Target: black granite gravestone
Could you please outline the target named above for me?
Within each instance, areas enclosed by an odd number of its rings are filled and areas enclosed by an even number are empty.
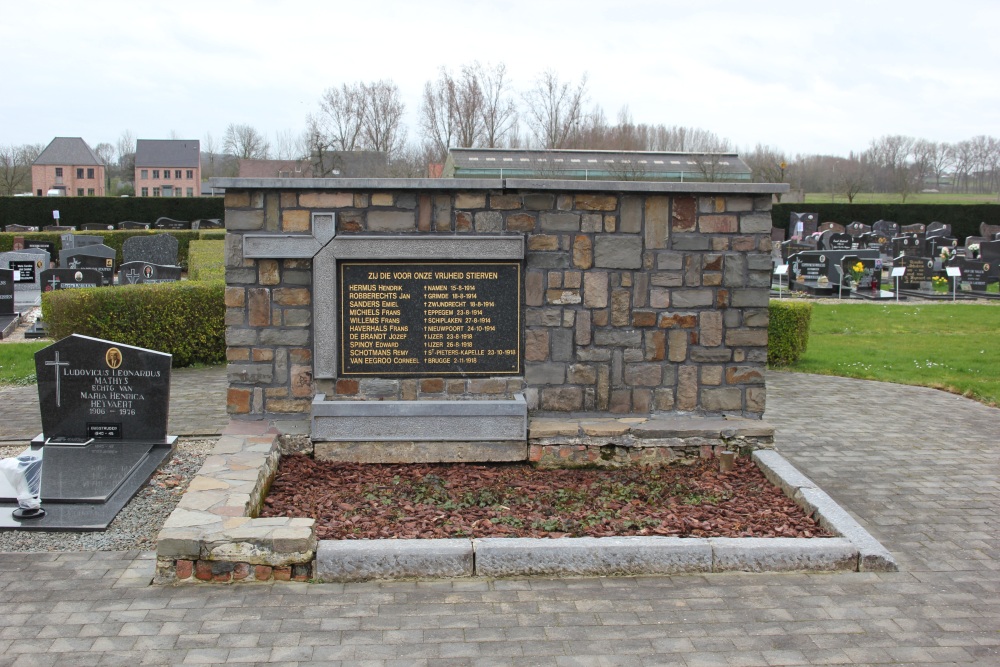
[[[979,235],[988,239],[993,240],[1000,231],[1000,225],[991,225],[981,221],[980,228],[980,233]]]
[[[103,236],[66,233],[61,236],[61,250],[65,250],[86,247],[86,246],[103,244]]]
[[[892,252],[893,256],[898,256],[903,255],[915,257],[924,257],[926,254],[926,241],[922,234],[910,233],[902,233],[892,239]]]
[[[5,226],[5,231],[9,233],[14,233],[37,232],[40,230],[37,226],[28,226],[17,224],[12,224]]]
[[[123,221],[118,224],[118,229],[123,230],[139,230],[150,229],[152,225],[150,223],[146,223],[131,221]]]
[[[899,289],[914,290],[928,288],[934,274],[934,259],[901,255],[895,259],[893,264],[894,268],[901,266],[905,268],[905,274],[900,278]]]
[[[993,263],[1000,263],[1000,240],[994,240],[992,241],[983,241],[979,243],[979,259]]]
[[[47,232],[68,233],[76,230],[76,226],[60,225],[49,225],[43,227],[43,231]]]
[[[177,238],[169,234],[155,234],[147,236],[134,236],[125,240],[122,246],[123,263],[142,262],[166,266],[172,266],[177,265],[179,244]]]
[[[96,231],[113,230],[115,229],[114,225],[110,224],[100,223],[87,223],[81,225],[79,229],[86,231]]]
[[[24,249],[37,249],[44,250],[49,255],[50,261],[55,258],[56,254],[55,250],[56,250],[54,243],[47,241],[32,239],[25,239],[23,246]]]
[[[952,230],[951,225],[935,221],[928,225],[925,232],[925,236],[929,239],[935,237],[943,236],[950,237],[952,234]]]
[[[8,336],[17,326],[20,321],[20,313],[16,311],[15,307],[14,292],[14,274],[13,270],[7,269],[0,269],[0,338]]]
[[[174,265],[160,265],[147,262],[135,261],[123,263],[119,268],[118,281],[119,286],[134,284],[154,283],[175,282],[181,280],[181,267]]]
[[[851,236],[856,237],[861,236],[861,235],[872,231],[870,226],[860,222],[855,221],[846,226],[846,230]]]
[[[922,235],[926,233],[926,226],[922,223],[913,223],[915,224],[905,225],[900,228],[900,234],[920,234]]]
[[[800,213],[792,212],[790,215],[789,234],[789,238],[800,239],[816,232],[818,227],[818,214],[810,212]]]
[[[224,229],[224,222],[220,219],[200,219],[194,221],[192,224],[192,230],[211,230]]]
[[[154,224],[155,229],[187,230],[191,230],[191,222],[171,219],[166,217],[159,217]]]
[[[841,274],[845,287],[849,286],[856,290],[866,290],[879,289],[880,284],[881,262],[880,258],[867,256],[863,257],[853,254],[845,254],[840,259]],[[859,275],[856,269],[859,263],[862,267]]]
[[[47,292],[62,289],[76,288],[99,287],[103,286],[103,279],[100,272],[94,269],[71,269],[58,268],[41,271],[41,279],[42,291]]]
[[[898,235],[900,230],[898,223],[884,220],[880,220],[873,223],[872,228],[873,233],[889,237],[890,238]]]
[[[833,250],[850,250],[854,241],[853,237],[845,232],[831,232],[826,240],[826,248]]]
[[[0,269],[0,316],[15,315],[16,313],[14,306],[14,271],[10,269]]]
[[[167,435],[171,355],[164,353],[74,334],[36,353],[35,358],[43,432],[30,442],[31,451],[42,454],[41,501],[47,513],[43,518],[20,522],[5,511],[0,511],[0,527],[34,530],[103,530],[171,453],[176,437]],[[0,480],[0,508],[13,510],[15,495],[7,480]]]
[[[968,290],[974,292],[985,292],[988,284],[996,274],[996,264],[980,260],[957,259],[950,262],[949,266],[958,266],[961,271],[960,285],[963,290]]]
[[[106,245],[89,245],[81,248],[64,249],[60,251],[60,268],[77,269],[88,268],[98,270],[102,276],[105,286],[114,284],[116,251]]]

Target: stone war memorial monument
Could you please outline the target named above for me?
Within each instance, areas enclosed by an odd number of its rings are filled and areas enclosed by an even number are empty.
[[[23,519],[24,491],[17,475],[7,475],[8,465],[0,479],[0,527],[30,530],[103,530],[172,452],[176,437],[167,435],[171,355],[119,343],[74,334],[36,352],[35,358],[42,432],[31,441],[27,450],[18,458],[29,464],[26,472],[40,479],[39,495],[43,512]]]
[[[310,436],[316,458],[368,462],[463,461],[531,461],[541,465],[646,463],[770,445],[774,431],[763,423],[770,273],[771,196],[785,186],[775,184],[524,179],[267,179],[221,178],[212,183],[226,190],[228,408],[235,420],[264,420],[275,433]]]

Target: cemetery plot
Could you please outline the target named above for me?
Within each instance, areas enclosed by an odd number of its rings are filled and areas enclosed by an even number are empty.
[[[122,263],[119,269],[118,278],[118,286],[136,284],[175,282],[181,280],[181,267],[159,265],[147,262],[137,261]]]
[[[36,530],[99,530],[105,528],[171,452],[177,437],[167,435],[171,355],[75,334],[37,352],[35,358],[43,433],[31,441],[30,451],[41,457],[41,499],[46,516],[21,522],[12,515],[16,494],[8,479],[0,479],[0,527]]]

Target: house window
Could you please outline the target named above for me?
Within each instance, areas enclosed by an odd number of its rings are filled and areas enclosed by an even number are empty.
[[[193,192],[193,188],[189,187],[187,188],[186,189],[186,196],[188,197],[192,197],[194,196]]]
[[[84,196],[84,189],[82,188],[78,188],[77,191],[77,196]]]
[[[42,196],[42,189],[37,189],[37,196]]]
[[[87,193],[88,196],[95,196],[95,189],[93,188],[88,188]]]
[[[84,169],[82,168],[77,168],[76,170],[76,174],[77,178],[82,179],[84,175]]]
[[[190,180],[191,179],[193,179],[193,170],[189,170],[186,170],[186,178]]]
[[[55,170],[55,176],[60,179],[63,175],[63,168],[61,167],[56,167]]]
[[[183,192],[181,188],[179,187],[175,187],[174,190],[174,195],[175,197],[179,197],[183,196]]]
[[[159,179],[159,170],[154,169],[152,173],[153,173],[152,178],[155,179]]]
[[[181,179],[181,170],[177,169],[179,170],[175,170],[174,175],[175,179]]]
[[[141,190],[141,196],[144,197],[148,197],[149,195],[149,191],[148,187],[142,187]]]
[[[140,172],[140,178],[144,180],[149,178],[148,177],[148,170],[143,168]]]
[[[153,196],[155,197],[159,197],[160,195],[160,188],[158,187],[154,187],[153,190]]]
[[[87,179],[94,179],[95,175],[94,170],[94,168],[88,168],[87,171]]]

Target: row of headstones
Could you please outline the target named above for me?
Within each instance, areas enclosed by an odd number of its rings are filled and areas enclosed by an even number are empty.
[[[786,260],[794,252],[802,250],[830,250],[879,248],[883,255],[891,258],[903,254],[910,256],[951,257],[959,248],[958,239],[952,236],[951,225],[934,221],[928,225],[918,224],[901,226],[894,222],[881,220],[869,226],[857,221],[845,226],[830,221],[817,226],[815,213],[792,213],[790,223],[793,234],[789,241],[783,241],[783,230],[779,230],[781,237],[781,255]],[[1000,225],[980,224],[980,236],[967,237],[960,253],[969,258],[992,260],[995,255],[1000,258],[1000,243],[992,245],[994,241],[1000,241]]]
[[[59,268],[52,268],[50,260],[54,247],[33,247],[29,244],[45,242],[26,241],[24,246],[15,251],[0,253],[0,270],[8,270],[11,275],[3,274],[0,279],[0,314],[13,314],[16,306],[29,306],[42,291],[72,288],[108,286],[115,284],[116,273],[120,285],[177,281],[181,279],[181,267],[177,265],[179,244],[176,238],[168,234],[132,237],[123,242],[122,251],[124,261],[120,267],[116,267],[116,251],[103,244],[102,236],[70,235],[63,238],[63,247],[59,252]],[[14,292],[22,292],[24,298],[15,298]]]
[[[178,230],[201,230],[224,229],[224,224],[221,219],[197,219],[193,221],[184,221],[161,217],[153,223],[147,223],[131,221],[123,221],[116,225],[99,223],[86,223],[79,226],[79,230],[86,231],[142,230],[147,229]],[[77,231],[77,226],[52,225],[41,227],[12,224],[5,227],[5,232],[23,233],[44,231],[49,232],[68,232]]]
[[[793,254],[788,260],[788,278],[790,282],[806,282],[818,285],[825,284],[832,288],[846,287],[880,289],[884,265],[880,252],[876,249],[846,250],[805,250]],[[988,284],[1000,281],[1000,262],[956,256],[946,259],[908,255],[899,255],[892,260],[893,268],[903,267],[904,271],[899,282],[899,288],[906,290],[928,290],[934,277],[947,277],[947,267],[956,267],[960,269],[961,282],[974,292],[985,292]],[[855,281],[852,270],[860,262],[862,266],[861,274]]]

